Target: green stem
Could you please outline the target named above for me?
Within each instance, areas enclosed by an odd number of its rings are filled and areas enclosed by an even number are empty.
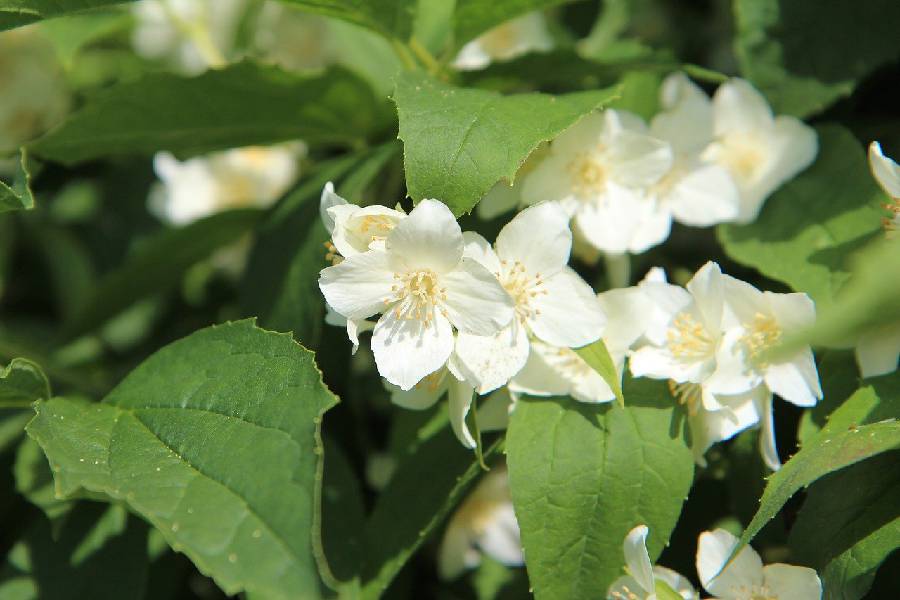
[[[604,254],[608,283],[610,288],[617,288],[628,287],[630,283],[631,272],[630,254]]]
[[[442,70],[442,64],[414,37],[409,40],[408,45],[415,57],[419,59],[427,69],[431,75],[438,76]]]
[[[392,39],[391,44],[394,51],[400,59],[406,70],[415,71],[419,69],[418,65],[415,60],[408,47],[396,39]]]

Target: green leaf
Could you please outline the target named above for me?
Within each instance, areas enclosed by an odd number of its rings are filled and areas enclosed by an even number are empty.
[[[0,213],[21,210],[32,210],[35,206],[35,200],[30,187],[30,173],[27,168],[27,153],[24,148],[19,151],[19,157],[16,163],[16,169],[13,176],[13,182],[11,186],[0,180]]]
[[[370,87],[357,76],[342,68],[332,68],[320,74],[304,75],[284,71],[277,67],[244,62],[189,78],[167,73],[148,73],[133,81],[118,83],[93,95],[61,125],[31,145],[34,152],[46,158],[69,164],[102,157],[126,154],[151,154],[160,150],[191,154],[232,147],[272,143],[301,138],[308,142],[350,145],[376,133],[385,125],[384,105],[373,97]]]
[[[68,496],[82,488],[123,502],[159,529],[173,548],[184,553],[229,594],[245,591],[272,598],[319,598],[319,581],[312,546],[321,475],[319,427],[322,413],[338,401],[323,384],[312,355],[286,335],[260,330],[249,320],[203,329],[158,351],[137,368],[99,404],[86,405],[59,398],[39,403],[28,431],[48,455],[59,495]]]
[[[339,581],[348,581],[359,577],[362,560],[362,534],[365,523],[365,511],[360,483],[351,465],[338,444],[326,438],[324,442],[324,482],[322,488],[322,514],[321,537],[324,558],[333,577]]]
[[[53,481],[53,475],[50,469],[46,458],[39,444],[27,436],[19,446],[17,453],[13,471],[15,478],[17,491],[42,510],[48,519],[52,522],[65,515],[72,509],[74,502],[56,497]]]
[[[754,267],[767,276],[790,285],[794,290],[809,293],[819,308],[832,302],[837,292],[849,278],[850,272],[846,259],[849,253],[859,248],[881,230],[883,194],[871,176],[865,155],[858,141],[849,131],[837,126],[819,127],[819,156],[811,167],[770,197],[757,220],[749,225],[724,225],[719,227],[718,233],[728,255],[737,262]]]
[[[893,373],[864,381],[867,384],[856,391],[834,411],[828,415],[827,422],[818,434],[810,439],[811,444],[817,443],[827,435],[847,430],[860,425],[875,423],[889,419],[900,418],[900,370]]]
[[[532,11],[539,10],[566,3],[573,0],[493,0],[489,2],[482,0],[457,0],[454,18],[454,29],[455,45],[460,46],[484,32],[506,21]]]
[[[607,349],[603,340],[599,339],[593,343],[583,347],[574,350],[585,362],[601,376],[614,393],[620,407],[625,407],[625,402],[621,388],[620,377],[614,362]]]
[[[83,303],[75,311],[65,330],[68,336],[73,337],[93,330],[152,293],[165,291],[177,285],[186,271],[193,265],[208,257],[217,249],[236,240],[252,229],[265,212],[258,209],[238,209],[216,214],[183,227],[165,230],[146,242],[118,268],[103,276]]]
[[[0,453],[3,452],[20,438],[24,433],[24,429],[34,413],[29,409],[6,409],[0,408]]]
[[[897,59],[896,24],[900,18],[900,7],[894,0],[872,0],[858,4],[838,1],[809,3],[784,0],[734,0],[733,6],[736,20],[735,52],[743,74],[765,93],[776,112],[804,116],[819,112],[837,99],[850,94],[859,81],[880,65]]]
[[[831,413],[840,407],[859,387],[859,372],[852,351],[829,351],[822,356],[818,365],[819,376],[824,397],[811,409],[804,411],[798,427],[798,441],[801,446],[821,431],[830,418]]]
[[[457,216],[469,212],[496,182],[505,177],[512,182],[518,169],[532,151],[542,142],[551,139],[589,112],[605,105],[617,96],[618,90],[612,89],[555,96],[534,93],[505,96],[490,91],[456,88],[416,73],[405,73],[398,78],[394,95],[399,117],[399,137],[404,143],[404,161],[408,194],[416,201],[425,198],[436,198],[446,203]]]
[[[48,520],[41,518],[10,551],[0,584],[0,597],[34,600],[68,600],[74,598],[89,598],[93,600],[119,600],[123,598],[138,600],[144,597],[148,566],[146,525],[128,514],[122,506],[93,503],[81,503],[75,508],[57,533]]]
[[[283,0],[304,10],[351,22],[377,31],[383,35],[404,40],[409,37],[412,30],[413,16],[417,4],[416,0]]]
[[[811,486],[798,517],[791,530],[790,542],[793,553],[799,563],[815,568],[822,578],[825,600],[856,600],[865,596],[871,586],[877,569],[890,553],[900,547],[900,469],[896,468],[900,452],[884,454],[825,477]]]
[[[24,358],[14,358],[6,367],[0,368],[0,407],[27,405],[36,400],[49,398],[51,394],[49,381],[43,371],[36,363]]]
[[[655,591],[657,600],[683,600],[683,597],[664,581],[657,579],[655,582]]]
[[[124,0],[0,0],[0,31],[26,25],[37,21],[122,3]]]
[[[366,526],[362,597],[366,599],[378,598],[417,549],[441,524],[483,471],[472,452],[463,448],[449,426],[445,426],[419,446],[402,460],[391,480],[380,496]],[[489,461],[501,451],[504,442],[500,439],[490,445],[484,453],[485,460]]]
[[[693,479],[693,457],[684,437],[684,418],[676,407],[664,382],[638,379],[626,381],[625,394],[629,400],[626,408],[580,403],[570,399],[522,399],[511,416],[508,433],[507,456],[512,497],[521,531],[529,578],[537,599],[596,598],[623,572],[622,544],[627,532],[640,523],[650,528],[648,550],[653,561],[659,556],[677,521]]]
[[[742,535],[734,553],[750,542],[765,524],[774,517],[781,508],[795,492],[827,474],[900,446],[900,423],[895,418],[883,421],[835,431],[823,431],[813,440],[809,442],[778,471],[771,476],[761,499],[759,509]]]

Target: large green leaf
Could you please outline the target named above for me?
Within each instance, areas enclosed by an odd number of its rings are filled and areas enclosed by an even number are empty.
[[[26,406],[36,400],[50,398],[50,385],[48,379],[40,367],[32,361],[24,358],[14,358],[7,366],[0,368],[0,407],[8,407],[22,405]]]
[[[148,73],[136,80],[116,84],[92,96],[60,126],[32,144],[35,154],[69,164],[100,157],[127,154],[149,154],[161,150],[187,154],[247,145],[272,143],[300,138],[310,142],[353,144],[377,132],[384,126],[383,104],[375,99],[368,84],[344,68],[333,68],[315,76],[289,73],[276,67],[246,62],[187,78],[168,73]]]
[[[728,255],[738,262],[755,267],[767,276],[785,282],[795,290],[809,293],[820,307],[833,301],[835,294],[849,278],[848,254],[870,240],[881,228],[883,194],[871,176],[865,155],[859,143],[849,131],[836,126],[819,127],[819,156],[811,167],[768,199],[758,219],[750,225],[721,225],[718,233]]]
[[[64,332],[71,337],[90,331],[99,326],[150,294],[165,291],[176,285],[191,266],[211,255],[215,250],[237,239],[251,230],[265,212],[258,209],[239,209],[216,214],[183,227],[166,230],[146,242],[118,268],[105,275],[97,284],[82,304],[78,306]]]
[[[457,216],[469,212],[493,185],[503,177],[513,182],[517,170],[533,150],[543,141],[551,139],[591,111],[603,106],[617,96],[618,90],[612,89],[555,96],[534,93],[506,96],[484,90],[456,88],[416,73],[405,73],[398,78],[394,95],[399,117],[399,137],[404,143],[404,160],[408,193],[413,199],[436,198],[446,203]]]
[[[311,354],[286,335],[260,330],[249,320],[203,329],[158,351],[129,375],[99,404],[87,405],[59,398],[39,403],[28,431],[47,453],[59,495],[68,496],[82,488],[123,502],[157,527],[174,549],[184,552],[230,595],[242,590],[271,598],[318,598],[319,579],[314,558],[314,522],[321,477],[319,429],[322,413],[338,401],[324,386]]]
[[[693,457],[684,437],[682,414],[671,397],[664,382],[638,379],[626,381],[627,407],[585,404],[569,399],[521,399],[512,415],[508,432],[507,455],[512,497],[520,527],[530,582],[538,599],[585,599],[601,597],[623,568],[622,543],[628,531],[638,524],[649,525],[648,547],[653,560],[660,554],[677,521],[693,479]]]
[[[497,25],[526,13],[573,1],[574,0],[493,0],[489,2],[482,0],[457,0],[454,18],[454,31],[455,43],[459,46]]]
[[[463,448],[449,426],[446,426],[419,444],[401,460],[393,477],[381,494],[366,526],[363,571],[363,599],[379,598],[406,562],[447,517],[482,471],[472,452]],[[489,461],[501,451],[503,443],[502,438],[492,444],[484,453],[485,460]]]
[[[148,566],[147,547],[147,526],[138,519],[130,517],[122,506],[84,503],[74,509],[59,531],[55,531],[49,521],[40,517],[35,524],[9,552],[6,564],[0,573],[0,597],[7,599],[32,600],[68,600],[74,598],[89,598],[93,600],[118,600],[125,598],[140,600],[144,597]]]
[[[283,0],[302,9],[351,22],[374,30],[386,36],[404,40],[409,37],[412,30],[413,16],[418,0]]]
[[[865,595],[874,580],[876,570],[889,554],[900,547],[900,469],[896,468],[900,453],[893,452],[884,454],[825,477],[811,486],[799,515],[791,530],[790,543],[797,561],[815,568],[823,579],[825,600],[857,600]]]
[[[27,155],[26,150],[22,149],[16,162],[16,168],[13,177],[12,185],[8,185],[0,180],[0,214],[11,211],[22,210],[32,210],[35,206],[35,200],[32,192],[30,188],[30,174],[27,167]]]
[[[5,30],[29,24],[37,21],[122,3],[123,0],[0,0],[0,30]]]
[[[893,0],[871,0],[860,3],[832,0],[817,2],[800,2],[785,0],[733,0],[736,23],[735,50],[743,75],[763,90],[777,111],[802,116],[818,112],[840,97],[849,95],[860,80],[881,64],[897,59],[900,55],[896,42],[896,24],[900,18],[900,5]]]

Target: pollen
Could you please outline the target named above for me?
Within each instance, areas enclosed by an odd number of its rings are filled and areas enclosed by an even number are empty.
[[[500,277],[501,284],[514,301],[516,313],[521,319],[531,318],[540,314],[540,310],[532,306],[533,301],[538,297],[548,293],[545,287],[545,282],[540,273],[532,274],[528,273],[524,265],[518,261],[509,262],[501,260],[502,270]]]
[[[735,598],[741,600],[780,600],[778,595],[772,593],[766,585],[754,585],[750,586],[736,586],[731,589]]]
[[[628,586],[622,585],[622,591],[613,591],[610,593],[612,598],[615,600],[640,600],[641,596],[638,595],[627,587]]]
[[[343,261],[343,257],[341,256],[332,242],[328,241],[323,244],[326,249],[325,260],[335,265],[336,265]]]
[[[447,300],[446,288],[440,286],[438,277],[432,270],[417,270],[399,274],[394,274],[394,283],[391,288],[393,295],[385,300],[385,304],[392,305],[396,317],[409,320],[419,320],[424,322],[427,327],[433,320],[437,310],[446,316],[446,311],[443,307],[443,303]]]
[[[669,379],[668,384],[670,392],[679,404],[685,407],[690,416],[694,416],[698,413],[702,403],[702,388],[699,384],[687,382],[685,383],[679,383]]]
[[[598,195],[605,190],[607,182],[607,173],[598,152],[585,152],[579,154],[567,167],[572,178],[574,191],[579,196],[587,196]]]
[[[392,218],[386,215],[367,215],[360,218],[357,227],[359,233],[370,242],[380,241],[386,239],[387,235],[392,231],[396,223]]]
[[[890,203],[886,203],[883,205],[884,209],[891,213],[891,217],[884,217],[882,223],[888,238],[892,238],[896,235],[896,231],[900,228],[900,199],[895,199]]]
[[[760,313],[756,313],[752,321],[744,325],[747,332],[742,338],[742,340],[752,361],[759,363],[763,360],[763,355],[769,350],[773,348],[781,341],[782,335],[782,331],[774,317]]]
[[[706,331],[703,325],[688,313],[682,312],[677,315],[667,333],[667,342],[669,350],[674,357],[681,359],[694,360],[706,357],[712,354],[714,347],[714,341]]]

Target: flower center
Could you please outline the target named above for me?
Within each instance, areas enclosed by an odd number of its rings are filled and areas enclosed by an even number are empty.
[[[578,354],[569,348],[561,347],[557,349],[557,353],[559,360],[556,364],[560,370],[564,371],[570,379],[577,380],[588,376],[594,372],[592,367],[585,362]]]
[[[585,152],[577,155],[575,159],[569,163],[568,167],[573,183],[573,189],[578,196],[585,196],[598,195],[604,191],[607,181],[607,173],[597,153]]]
[[[440,287],[437,274],[430,270],[418,270],[394,275],[395,282],[391,288],[393,296],[385,300],[385,304],[394,306],[395,317],[410,320],[422,320],[427,327],[434,318],[435,309],[447,314],[441,305],[447,299],[446,288]]]
[[[520,33],[519,28],[515,22],[510,22],[496,27],[480,37],[478,41],[485,53],[492,57],[501,59],[506,57],[513,52],[518,44]]]
[[[395,221],[391,217],[384,215],[368,215],[359,219],[357,226],[358,233],[362,236],[368,238],[370,243],[384,240],[396,225]]]
[[[439,388],[443,381],[446,373],[445,369],[441,369],[426,376],[415,385],[415,389],[431,392],[436,392]]]
[[[735,598],[741,600],[779,600],[778,596],[772,593],[766,585],[754,585],[750,586],[742,586],[731,588]]]
[[[699,411],[702,400],[702,388],[699,384],[693,383],[678,383],[672,380],[668,380],[668,385],[670,392],[677,402],[685,407],[690,416],[695,416]]]
[[[629,586],[623,585],[621,591],[611,591],[611,597],[615,600],[641,600],[645,595],[640,595],[640,596],[627,587]]]
[[[744,325],[747,332],[741,339],[749,354],[751,361],[764,365],[763,358],[764,353],[777,345],[780,341],[782,337],[782,331],[774,317],[760,313],[756,313],[752,322]]]
[[[900,199],[893,199],[891,203],[884,203],[884,208],[892,214],[892,216],[883,218],[883,225],[887,238],[893,238],[899,228],[900,230]]]
[[[714,348],[714,341],[709,335],[701,323],[688,313],[682,312],[677,315],[667,333],[667,343],[669,350],[674,357],[684,360],[696,360],[710,355]]]
[[[748,180],[753,178],[759,168],[763,164],[765,157],[761,144],[756,135],[750,134],[733,134],[724,139],[721,143],[722,152],[719,160],[731,171],[743,179]]]
[[[343,256],[341,256],[334,244],[330,241],[328,241],[323,244],[326,249],[325,260],[333,265],[340,264],[343,260]]]
[[[512,298],[515,304],[516,314],[522,319],[528,319],[540,314],[539,309],[532,307],[532,301],[540,295],[547,294],[542,277],[539,273],[532,276],[526,270],[523,264],[518,261],[513,261],[511,265],[506,261],[501,261],[503,273],[497,275],[503,287]]]

